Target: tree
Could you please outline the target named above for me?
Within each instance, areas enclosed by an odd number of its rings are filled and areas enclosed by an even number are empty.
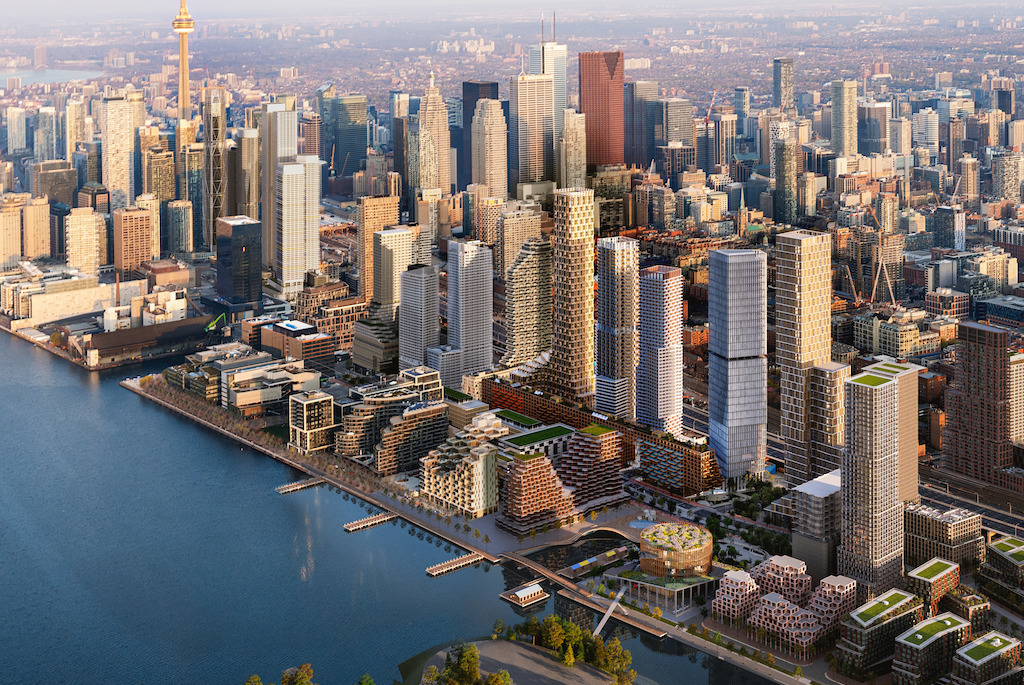
[[[797,665],[795,669],[794,670],[793,675],[795,678],[799,678],[803,677],[803,672],[801,666]]]
[[[544,647],[555,650],[559,650],[564,642],[565,636],[565,632],[558,617],[554,615],[548,615],[541,625],[541,643]]]
[[[473,534],[474,538],[478,539],[481,537],[481,533],[478,529],[474,528],[473,530]]]
[[[659,619],[662,617],[662,611],[659,607],[655,607],[651,613],[654,618]]]
[[[375,685],[374,681],[369,674],[363,674],[355,685]]]
[[[457,685],[474,685],[480,680],[479,663],[480,659],[477,647],[470,643],[451,648],[446,655],[445,666],[441,674],[441,683],[453,682]]]
[[[775,662],[774,656],[770,653],[766,653],[765,656],[764,663],[769,666],[774,666]]]
[[[313,671],[309,663],[305,663],[297,668],[290,668],[283,673],[281,679],[281,685],[313,685],[312,682]]]
[[[612,638],[605,646],[605,658],[606,670],[613,674],[616,678],[618,682],[631,682],[635,676],[635,672],[633,672],[633,677],[627,680],[623,680],[632,671],[628,670],[632,660],[631,653],[627,650],[623,648],[618,638]]]
[[[436,665],[430,665],[427,669],[423,677],[423,685],[441,685],[441,674]]]
[[[571,645],[567,646],[561,662],[564,666],[569,667],[574,666],[575,660],[573,650]]]
[[[512,679],[509,673],[505,670],[501,670],[491,674],[484,680],[484,685],[513,685]]]
[[[246,681],[245,685],[263,685],[261,680],[258,675],[254,674]]]
[[[505,623],[500,618],[495,621],[492,631],[492,636],[496,637],[505,631]]]
[[[489,545],[491,541],[489,537],[489,535],[485,534],[483,538],[483,541],[485,545]]]

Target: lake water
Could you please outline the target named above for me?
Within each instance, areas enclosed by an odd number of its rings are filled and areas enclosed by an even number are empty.
[[[38,71],[30,70],[29,71],[9,72],[0,71],[0,87],[5,87],[7,78],[15,76],[21,77],[23,86],[38,84],[53,84],[81,80],[87,80],[102,77],[105,72],[92,70],[68,70],[50,69]]]
[[[348,535],[342,524],[367,515],[360,503],[320,487],[282,496],[273,488],[301,476],[287,467],[168,412],[118,386],[121,376],[156,371],[157,365],[101,374],[84,372],[23,341],[0,332],[0,406],[4,429],[0,460],[0,658],[6,683],[96,683],[113,679],[127,683],[242,683],[254,672],[275,683],[285,667],[311,662],[320,685],[347,685],[368,671],[380,685],[401,679],[398,664],[440,643],[488,634],[496,617],[509,623],[523,620],[497,594],[528,579],[506,568],[481,566],[430,579],[423,569],[460,553],[408,526],[386,525]],[[766,682],[726,663],[674,643],[632,637],[626,641],[641,682],[755,685]],[[554,610],[551,599],[541,613]]]

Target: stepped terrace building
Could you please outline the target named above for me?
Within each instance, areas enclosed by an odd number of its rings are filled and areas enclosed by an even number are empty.
[[[806,573],[806,564],[802,561],[789,556],[781,555],[775,555],[753,568],[751,574],[764,594],[777,593],[789,601],[799,605],[806,603],[811,595],[812,585],[811,577]]]
[[[721,580],[715,597],[712,601],[712,613],[714,618],[730,625],[737,626],[745,622],[760,598],[760,592],[757,584],[748,572],[740,570],[730,570],[725,572]]]
[[[951,682],[955,685],[1009,685],[1019,683],[1024,679],[1024,671],[1020,664],[1021,643],[1018,639],[993,631],[977,638],[959,649],[954,657]]]
[[[542,453],[516,454],[506,458],[507,472],[501,487],[500,510],[495,521],[498,527],[516,535],[525,535],[546,526],[568,522],[573,516],[573,506],[572,491],[564,487],[549,458]]]
[[[763,596],[753,610],[747,623],[750,628],[763,630],[773,645],[788,649],[791,653],[800,657],[807,655],[809,650],[822,635],[822,627],[816,615],[808,609],[803,609],[774,591]]]
[[[971,638],[971,626],[969,622],[951,613],[944,613],[920,622],[896,638],[895,645],[895,653],[892,667],[893,685],[925,685],[940,676],[951,672],[954,654]]]
[[[405,409],[400,416],[392,417],[387,427],[381,432],[380,441],[374,449],[372,459],[367,463],[383,478],[419,469],[420,459],[443,442],[447,438],[449,422],[446,405],[440,401],[429,401],[414,404]]]
[[[870,670],[878,671],[881,664],[893,658],[895,638],[925,618],[921,599],[908,592],[893,589],[858,607],[840,622],[840,640],[836,645],[835,656],[841,663],[850,665],[854,673],[862,676]]]
[[[465,517],[476,518],[494,512],[498,507],[497,449],[492,442],[509,431],[493,413],[486,413],[475,417],[467,428],[432,451],[420,460],[421,487],[420,495],[436,503],[454,510]]]

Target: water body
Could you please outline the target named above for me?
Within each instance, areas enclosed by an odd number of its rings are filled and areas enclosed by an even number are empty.
[[[92,70],[70,70],[49,69],[38,71],[0,72],[0,79],[5,85],[7,77],[21,77],[23,86],[38,84],[54,84],[74,81],[95,79],[103,76],[105,72]]]
[[[23,341],[0,332],[0,408],[4,427],[0,463],[0,659],[6,680],[19,683],[170,682],[243,683],[253,672],[275,682],[286,667],[310,661],[321,685],[347,685],[367,671],[382,685],[401,678],[397,664],[440,643],[488,634],[495,619],[522,621],[497,593],[525,580],[506,568],[482,566],[430,580],[423,569],[460,553],[410,527],[386,525],[348,535],[342,524],[367,515],[361,504],[320,487],[283,496],[272,489],[301,475],[146,401],[116,385],[124,375],[157,370],[157,366],[105,373],[84,372]],[[767,681],[677,644],[633,637],[626,641],[642,683],[738,684],[757,685]],[[553,611],[551,599],[541,613]]]

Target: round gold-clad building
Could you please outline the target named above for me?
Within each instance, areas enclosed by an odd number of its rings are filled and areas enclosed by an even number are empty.
[[[705,527],[688,523],[662,523],[652,525],[643,529],[640,536],[641,570],[650,575],[666,577],[693,576],[708,574],[711,567],[713,548],[713,536]]]

